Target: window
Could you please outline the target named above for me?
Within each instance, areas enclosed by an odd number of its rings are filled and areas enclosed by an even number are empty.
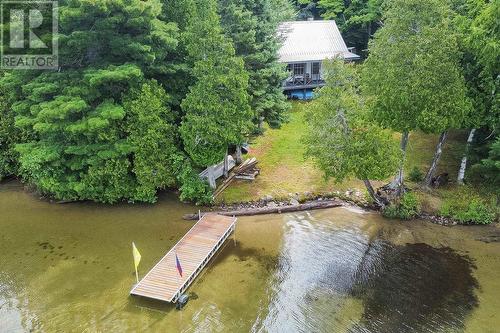
[[[297,64],[293,64],[293,69],[294,75],[304,75],[305,63],[295,63]]]
[[[320,64],[319,62],[316,62],[312,63],[312,74],[320,74]]]

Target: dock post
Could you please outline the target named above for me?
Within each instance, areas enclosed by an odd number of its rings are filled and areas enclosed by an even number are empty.
[[[236,221],[234,224],[233,231],[233,236],[234,244],[236,247]],[[236,220],[235,214],[234,216],[233,214],[233,219]]]

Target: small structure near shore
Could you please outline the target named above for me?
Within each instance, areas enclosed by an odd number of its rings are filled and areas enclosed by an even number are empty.
[[[246,180],[250,180],[250,181],[254,180],[256,176],[261,172],[256,166],[258,162],[255,157],[245,160],[242,164],[235,168],[228,178],[224,180],[224,181],[217,189],[214,193],[214,199],[219,195],[231,184],[234,179]]]
[[[224,164],[227,163],[227,171],[229,171],[235,167],[236,163],[234,159],[231,155],[227,155],[227,160],[224,160],[216,165],[210,166],[201,172],[199,174],[200,178],[207,180],[211,187],[215,189],[216,185],[216,180],[224,175]]]

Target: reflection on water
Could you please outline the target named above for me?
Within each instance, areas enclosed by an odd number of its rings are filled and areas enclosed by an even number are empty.
[[[239,218],[235,239],[231,239],[190,289],[191,300],[183,311],[177,311],[170,305],[127,295],[135,280],[129,243],[135,241],[144,257],[139,268],[142,276],[193,224],[180,219],[181,215],[197,208],[178,203],[174,197],[164,196],[157,205],[125,205],[109,206],[90,204],[56,205],[41,201],[23,192],[17,183],[3,183],[0,189],[0,332],[117,332],[250,332],[494,332],[500,323],[497,312],[500,307],[500,243],[480,240],[500,236],[497,227],[476,228],[466,227],[446,228],[417,221],[402,223],[386,220],[375,214],[341,208],[314,212]]]
[[[381,238],[382,230],[362,230],[367,225],[356,223],[332,223],[327,220],[316,220],[311,214],[288,215],[282,253],[275,275],[272,299],[268,316],[253,328],[257,330],[277,332],[420,332],[463,331],[465,319],[478,304],[476,293],[478,283],[473,275],[474,265],[468,256],[459,254],[450,248],[442,247],[437,248],[421,243],[397,245]],[[361,217],[346,215],[348,219]]]
[[[395,246],[385,241],[376,240],[370,246],[364,257],[362,265],[358,269],[352,291],[353,296],[358,297],[363,300],[364,308],[362,321],[354,326],[353,331],[386,332],[435,332],[446,329],[464,329],[464,320],[478,302],[475,293],[475,289],[478,285],[472,274],[472,266],[469,259],[456,253],[448,248],[434,248],[428,245],[420,243]]]

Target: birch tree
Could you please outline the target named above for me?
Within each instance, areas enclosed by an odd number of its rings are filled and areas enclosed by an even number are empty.
[[[485,131],[493,135],[498,132],[500,121],[500,106],[498,92],[500,83],[498,58],[500,58],[500,43],[499,39],[500,23],[498,19],[500,12],[500,2],[496,1],[489,2],[482,0],[461,2],[456,7],[455,25],[460,33],[460,48],[462,52],[462,66],[466,80],[467,91],[473,105],[473,110],[462,124],[463,128],[470,129],[457,177],[457,184],[464,184],[464,181],[470,148],[478,131]]]
[[[389,176],[397,164],[398,154],[397,144],[393,139],[390,131],[383,129],[369,120],[368,114],[364,100],[360,95],[358,85],[358,77],[353,64],[344,64],[342,60],[336,60],[325,64],[326,85],[320,89],[318,97],[308,115],[307,122],[307,131],[304,139],[307,147],[306,156],[310,157],[323,172],[326,178],[331,178],[339,182],[347,178],[353,177],[363,180],[369,194],[376,204],[383,207],[387,204],[375,191],[370,180],[384,180]]]
[[[404,189],[403,170],[410,131],[419,129],[429,133],[442,132],[441,139],[426,177],[426,184],[430,181],[440,156],[446,135],[445,131],[459,125],[469,107],[465,92],[464,80],[458,65],[458,51],[456,38],[450,20],[450,11],[447,5],[439,0],[396,0],[389,2],[383,15],[384,25],[376,34],[369,47],[369,55],[363,70],[363,83],[365,92],[371,97],[373,116],[380,125],[402,133],[401,140],[401,155],[398,173],[391,185],[399,195]]]

